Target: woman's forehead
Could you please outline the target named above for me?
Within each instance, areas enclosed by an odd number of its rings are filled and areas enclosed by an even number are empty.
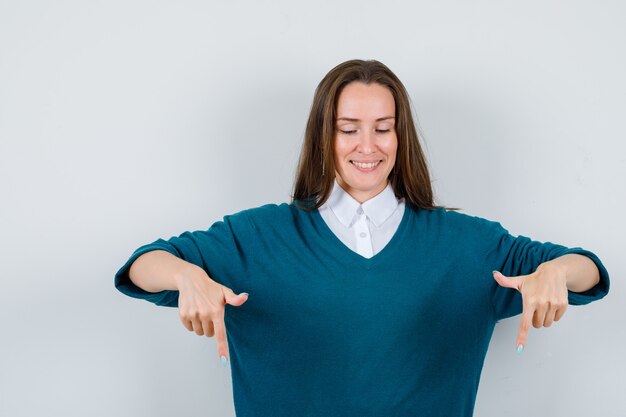
[[[353,82],[344,87],[337,102],[337,120],[359,121],[362,120],[381,120],[395,117],[395,100],[390,90],[385,86],[375,83],[366,84],[358,82]]]

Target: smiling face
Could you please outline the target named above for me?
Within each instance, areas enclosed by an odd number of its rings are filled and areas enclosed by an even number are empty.
[[[397,147],[397,138],[395,128],[395,102],[391,91],[386,87],[377,83],[366,84],[358,80],[345,85],[339,96],[336,111],[336,130],[334,140],[334,159],[338,184],[358,202],[363,203],[383,191],[388,182],[388,177],[395,163]]]

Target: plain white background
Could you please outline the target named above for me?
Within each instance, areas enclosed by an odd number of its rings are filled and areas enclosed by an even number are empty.
[[[500,221],[512,233],[594,251],[604,263],[612,278],[611,292],[603,301],[569,309],[563,319],[548,329],[532,329],[525,353],[517,355],[514,347],[519,317],[499,322],[486,359],[475,411],[475,416],[624,416],[623,383],[626,366],[623,351],[626,340],[623,248],[626,168],[624,121],[626,110],[625,5],[618,1],[479,1],[401,2],[181,1],[0,1],[0,274],[2,281],[0,364],[0,416],[234,416],[229,368],[221,368],[214,339],[196,336],[182,327],[176,310],[125,297],[113,287],[113,275],[138,246],[190,230],[205,229],[226,214],[267,203],[288,202],[307,115],[316,85],[334,65],[352,58],[379,59],[401,78],[412,97],[439,204],[463,208],[465,213]]]

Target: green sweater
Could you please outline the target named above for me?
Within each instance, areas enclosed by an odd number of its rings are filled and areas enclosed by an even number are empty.
[[[523,236],[514,237],[497,222],[440,208],[432,210],[416,209],[407,204],[402,221],[390,242],[373,258],[364,258],[346,247],[330,230],[317,210],[307,212],[290,203],[269,204],[232,214],[203,231],[188,232],[139,247],[115,275],[115,286],[124,294],[166,306],[177,307],[178,291],[146,292],[135,286],[127,276],[132,261],[149,250],[162,249],[203,268],[212,279],[231,288],[236,293],[249,292],[249,300],[240,307],[226,306],[225,318],[231,363],[234,403],[237,416],[288,417],[441,416],[472,416],[482,367],[496,321],[522,313],[521,295],[515,290],[500,287],[491,275],[495,269],[510,277],[534,272],[541,263],[568,253],[584,254],[594,261],[600,271],[601,283],[583,293],[569,292],[569,304],[580,305],[605,297],[609,289],[609,274],[596,255],[581,248],[569,248],[548,242],[542,243]]]

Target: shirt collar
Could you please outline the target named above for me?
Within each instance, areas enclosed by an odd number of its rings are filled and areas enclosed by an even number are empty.
[[[335,179],[332,191],[325,205],[329,207],[344,226],[351,227],[360,206],[367,217],[373,222],[376,227],[380,227],[391,215],[396,209],[398,205],[398,201],[390,183],[388,183],[384,190],[375,196],[361,204],[342,188]]]

